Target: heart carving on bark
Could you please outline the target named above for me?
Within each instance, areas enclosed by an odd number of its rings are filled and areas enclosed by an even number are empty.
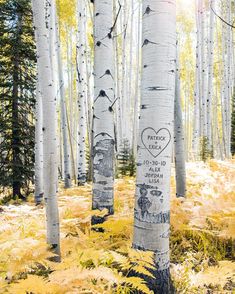
[[[153,128],[149,127],[150,128],[146,128],[142,131],[141,138],[142,142],[144,146],[153,157],[156,158],[166,149],[169,144],[171,140],[171,135],[169,130],[165,128],[162,128],[157,131],[156,132]]]

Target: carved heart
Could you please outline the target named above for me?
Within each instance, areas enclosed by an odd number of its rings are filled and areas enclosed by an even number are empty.
[[[160,129],[156,132],[153,128],[149,127],[150,128],[147,128],[142,131],[141,138],[143,144],[150,154],[155,158],[156,158],[166,149],[169,144],[171,140],[171,135],[169,130],[165,128],[162,128]]]

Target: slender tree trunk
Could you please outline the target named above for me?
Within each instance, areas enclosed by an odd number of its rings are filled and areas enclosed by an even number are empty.
[[[86,60],[85,55],[86,57],[85,34],[85,6],[83,0],[79,0],[77,3],[78,30],[77,55],[77,64],[78,86],[78,101],[79,119],[78,142],[78,175],[77,177],[78,181],[78,185],[84,185],[86,182],[86,131],[87,127],[86,120],[86,94],[87,96],[86,89]]]
[[[200,32],[201,32],[200,27],[200,10],[199,3],[200,5],[200,0],[196,0],[196,17],[197,35],[196,56],[196,71],[194,96],[194,116],[193,123],[194,121],[193,128],[193,136],[192,147],[194,160],[198,160],[199,151],[198,153],[200,140],[200,112],[201,114],[200,107],[200,100],[201,92],[200,94],[201,86],[201,55],[200,57],[201,52],[200,39],[201,41]]]
[[[58,169],[57,160],[56,125],[56,95],[53,83],[50,62],[48,34],[45,19],[45,10],[44,1],[32,0],[33,8],[33,14],[36,38],[37,55],[38,69],[39,85],[42,92],[43,125],[43,170],[44,192],[44,197],[46,205],[47,231],[47,241],[51,246],[53,250],[58,256],[58,261],[60,254],[60,242],[59,221],[59,217],[57,199],[57,177]]]
[[[176,185],[176,196],[179,197],[185,197],[186,191],[186,180],[185,159],[185,152],[184,148],[185,144],[185,140],[183,131],[183,127],[182,112],[181,105],[180,82],[180,73],[179,62],[179,58],[177,55],[176,64],[176,77],[175,94],[174,125],[175,147],[175,163]]]
[[[210,0],[210,8],[211,6],[210,13],[210,22],[209,37],[208,58],[208,85],[207,106],[207,124],[208,148],[210,155],[212,155],[212,118],[211,120],[212,114],[212,108],[213,88],[213,79],[214,53],[214,25],[215,25],[214,21],[215,17],[213,12],[215,4],[214,0]]]
[[[114,174],[114,124],[113,111],[112,107],[114,98],[114,63],[113,40],[113,5],[112,1],[101,0],[99,1],[95,1],[94,22],[95,54],[94,77],[94,87],[95,91],[94,108],[93,150],[93,189],[92,208],[101,210],[106,208],[111,215],[113,212],[113,196]]]
[[[61,53],[61,49],[58,24],[56,27],[57,50],[57,60],[58,64],[59,82],[60,99],[61,115],[61,125],[63,140],[63,150],[64,172],[64,187],[66,188],[70,188],[71,186],[71,157],[69,144],[68,127],[68,121],[66,107],[65,92],[65,88],[63,71],[63,67]],[[56,23],[57,25],[57,20]]]
[[[156,293],[170,293],[169,248],[170,216],[170,180],[173,137],[174,104],[175,86],[176,35],[176,12],[175,1],[163,0],[144,0],[142,13],[143,17],[142,74],[141,103],[138,148],[137,163],[136,196],[134,219],[134,230],[133,247],[140,250],[149,250],[155,253],[156,270],[155,274],[156,278],[149,286]]]
[[[35,202],[36,204],[40,204],[42,202],[43,198],[43,140],[42,121],[43,117],[42,108],[42,99],[41,92],[39,88],[39,81],[37,81],[36,98],[36,106],[35,115],[36,119],[35,128]]]
[[[204,1],[202,0],[201,9],[200,14],[201,12],[201,66],[202,64],[201,71],[202,69],[201,78],[201,95],[202,103],[202,118],[203,130],[202,128],[203,134],[203,140],[207,140],[208,136],[207,131],[207,68],[206,39],[206,10]]]
[[[133,132],[132,136],[133,146],[133,152],[134,158],[136,158],[137,152],[137,134],[138,130],[139,114],[140,94],[140,59],[141,39],[141,21],[142,5],[140,2],[138,5],[138,16],[137,35],[137,47],[136,66],[136,71],[135,84],[134,103],[133,125]]]

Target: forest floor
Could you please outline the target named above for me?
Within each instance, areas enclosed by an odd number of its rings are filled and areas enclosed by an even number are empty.
[[[0,293],[22,294],[27,293],[39,294],[82,293],[90,294],[101,293],[134,293],[134,289],[139,293],[151,293],[141,279],[133,277],[130,273],[137,272],[147,275],[151,275],[148,269],[152,267],[152,253],[141,253],[130,249],[132,234],[135,179],[126,177],[115,181],[115,214],[104,223],[92,229],[90,224],[91,216],[98,213],[90,211],[91,203],[91,185],[76,187],[66,190],[60,188],[59,197],[59,204],[61,223],[61,241],[62,263],[55,263],[50,260],[51,254],[45,244],[45,220],[43,207],[35,207],[32,198],[26,203],[17,204],[11,203],[0,207]],[[199,162],[187,164],[187,199],[175,199],[175,190],[174,171],[171,182],[171,225],[172,229],[171,240],[171,272],[177,293],[235,293],[235,161],[222,162],[213,160],[206,163]],[[107,212],[98,212],[102,216]]]

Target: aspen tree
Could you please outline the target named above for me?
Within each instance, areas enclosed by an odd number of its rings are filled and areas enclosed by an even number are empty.
[[[196,56],[196,65],[195,80],[194,101],[194,115],[193,134],[192,148],[193,148],[194,159],[198,160],[199,151],[198,153],[200,140],[202,129],[202,125],[201,121],[202,121],[201,117],[202,113],[201,100],[201,50],[201,13],[200,15],[201,7],[201,0],[196,0],[196,6],[195,4],[196,10],[196,27],[197,31]]]
[[[78,185],[83,185],[86,181],[86,126],[87,128],[86,119],[86,61],[86,57],[85,34],[85,6],[83,0],[79,0],[77,3],[78,32],[77,51],[77,65],[78,97],[79,122],[78,133],[78,169],[77,174]]]
[[[45,5],[44,1],[32,0],[33,8],[33,15],[36,38],[37,55],[38,71],[39,85],[42,92],[42,100],[43,120],[42,124],[43,128],[43,170],[44,192],[44,197],[46,205],[47,233],[47,241],[57,255],[59,261],[60,249],[59,215],[58,211],[57,196],[57,175],[58,169],[57,162],[56,121],[56,95],[52,77],[50,58],[48,36],[48,31],[46,26],[45,13]]]
[[[180,83],[180,74],[179,61],[178,52],[177,54],[176,64],[175,97],[174,122],[175,154],[175,163],[176,185],[176,196],[179,197],[185,197],[186,191],[186,179],[185,160],[184,140],[185,141],[183,130],[182,111],[181,106]]]
[[[70,188],[71,186],[71,158],[69,142],[68,129],[68,121],[66,104],[65,95],[65,86],[64,81],[63,66],[61,54],[61,48],[59,30],[58,26],[57,17],[56,18],[56,35],[57,43],[56,41],[57,47],[57,61],[58,65],[59,85],[60,98],[61,116],[61,125],[63,141],[63,148],[64,178],[64,187],[66,188]]]
[[[113,113],[114,91],[114,78],[115,74],[114,69],[113,30],[113,5],[112,1],[101,0],[94,3],[94,38],[95,50],[94,73],[94,100],[93,131],[93,189],[92,208],[101,210],[105,208],[108,210],[109,214],[113,214],[113,196],[114,174],[114,122]]]
[[[212,113],[212,107],[213,87],[213,69],[214,61],[213,63],[214,55],[214,21],[215,17],[213,12],[215,4],[214,0],[210,0],[210,21],[209,36],[208,57],[208,84],[207,105],[207,126],[208,146],[207,145],[208,149],[211,155],[212,151],[212,117],[211,119]]]
[[[43,198],[43,139],[42,120],[42,115],[43,117],[42,108],[42,99],[41,92],[39,88],[39,81],[37,81],[36,90],[36,98],[35,119],[35,202],[36,204],[40,204],[42,202]]]
[[[142,14],[143,18],[142,67],[141,104],[140,116],[137,161],[136,197],[134,216],[134,230],[133,247],[140,250],[149,250],[154,252],[156,265],[156,279],[150,286],[154,293],[170,293],[169,250],[170,216],[170,183],[171,161],[173,138],[174,103],[175,87],[176,32],[176,6],[174,0],[144,0]]]

